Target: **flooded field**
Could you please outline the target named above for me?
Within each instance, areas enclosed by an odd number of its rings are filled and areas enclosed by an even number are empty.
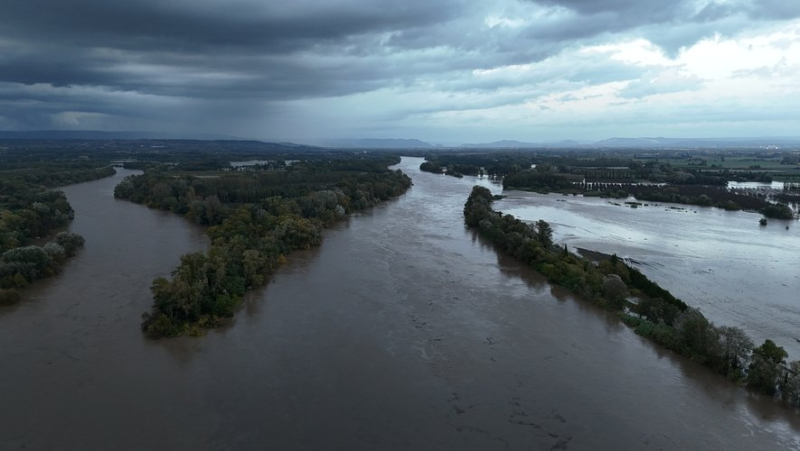
[[[510,191],[503,193],[509,196],[495,204],[496,209],[528,221],[543,219],[552,224],[556,242],[630,258],[641,271],[690,305],[699,307],[706,316],[717,324],[741,327],[759,343],[768,337],[788,350],[792,359],[800,359],[800,235],[800,222],[771,220],[766,227],[759,226],[760,215],[746,212],[728,212],[717,208],[669,204],[652,204],[631,208],[620,201],[614,200]]]

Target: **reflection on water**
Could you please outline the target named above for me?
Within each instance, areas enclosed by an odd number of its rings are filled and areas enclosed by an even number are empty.
[[[680,206],[669,204],[650,204],[634,209],[604,199],[530,193],[513,191],[505,193],[508,197],[496,203],[495,208],[528,221],[544,219],[553,225],[556,242],[631,258],[642,272],[689,304],[698,307],[715,323],[741,327],[759,343],[768,337],[787,349],[793,359],[800,359],[800,298],[797,293],[800,286],[800,273],[797,266],[800,261],[800,226],[797,221],[771,221],[765,228],[758,224],[759,215],[743,212],[728,212],[710,207]]]
[[[798,419],[768,399],[751,396],[692,363],[665,353],[634,335],[613,317],[550,287],[531,270],[497,253],[464,228],[461,210],[473,183],[489,182],[419,173],[420,159],[405,158],[399,167],[413,176],[415,185],[401,199],[378,207],[328,231],[321,248],[295,253],[265,288],[249,297],[230,327],[212,331],[205,337],[152,342],[141,338],[138,315],[150,306],[149,284],[154,276],[169,274],[181,254],[207,246],[202,230],[177,217],[113,199],[109,193],[120,177],[73,186],[65,190],[78,215],[71,228],[87,237],[87,246],[62,275],[36,287],[21,306],[0,312],[0,386],[5,387],[0,415],[0,449],[211,449],[797,449]]]

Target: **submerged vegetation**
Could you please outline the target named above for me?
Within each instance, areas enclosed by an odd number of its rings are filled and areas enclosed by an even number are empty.
[[[483,175],[502,178],[504,188],[534,191],[542,193],[557,193],[618,198],[633,196],[640,201],[677,203],[758,212],[769,218],[782,219],[794,219],[795,213],[789,205],[797,207],[799,196],[792,192],[793,181],[800,180],[800,167],[796,163],[796,153],[756,150],[720,151],[714,150],[629,150],[541,149],[513,150],[501,150],[437,151],[424,154],[427,160],[420,168],[425,171],[453,175]],[[733,189],[727,186],[729,182],[748,182],[769,183],[774,180],[785,180],[785,190]]]
[[[746,210],[759,212],[768,218],[785,219],[794,219],[794,213],[788,205],[781,203],[773,203],[762,197],[740,193],[715,185],[663,185],[630,183],[626,184],[598,182],[590,183],[578,181],[573,177],[552,171],[551,167],[542,166],[510,175],[503,179],[504,189],[519,189],[547,193],[552,192],[568,194],[577,194],[624,199],[632,196],[640,201],[674,203],[703,206],[711,206],[731,211]]]
[[[405,192],[412,183],[403,172],[387,170],[387,166],[399,162],[395,157],[348,156],[324,161],[300,161],[281,170],[266,170],[231,173],[215,178],[200,178],[190,175],[173,176],[169,171],[151,170],[142,175],[128,177],[115,188],[116,197],[185,215],[199,224],[207,225],[211,246],[208,251],[184,255],[170,279],[159,277],[152,284],[154,303],[152,312],[144,314],[143,329],[151,338],[203,333],[203,329],[218,326],[223,318],[233,316],[236,307],[247,290],[264,284],[291,251],[320,245],[323,230],[353,212],[368,208]]]
[[[601,307],[617,312],[623,321],[641,335],[670,350],[695,360],[731,380],[744,383],[751,388],[769,395],[777,394],[794,405],[800,405],[800,361],[786,363],[788,353],[769,339],[758,348],[740,328],[726,326],[717,327],[705,318],[700,311],[688,305],[615,256],[595,262],[575,255],[552,243],[552,230],[546,221],[540,220],[531,225],[512,217],[493,210],[491,204],[494,198],[489,190],[475,185],[464,207],[465,222],[502,251],[524,262],[546,276],[551,283],[567,288],[581,298]]]

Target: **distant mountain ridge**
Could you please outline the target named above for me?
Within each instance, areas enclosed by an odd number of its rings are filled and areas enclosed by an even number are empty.
[[[0,131],[0,139],[49,140],[127,140],[152,139],[197,140],[244,140],[244,139],[227,135],[204,133],[182,133],[160,132],[122,131],[109,132],[105,131],[79,130],[40,130],[38,131]]]
[[[356,148],[365,149],[369,148],[376,149],[402,149],[425,148],[434,147],[430,143],[416,139],[393,139],[371,138],[354,138],[352,139],[331,139],[314,141],[314,143],[325,147],[344,148]]]
[[[542,144],[537,143],[525,142],[514,140],[501,140],[488,143],[470,143],[462,144],[461,147],[470,148],[537,148],[542,147]]]
[[[485,143],[466,143],[458,145],[433,144],[418,139],[408,138],[357,138],[301,140],[313,145],[247,139],[226,135],[206,133],[183,133],[127,131],[55,130],[41,130],[37,131],[0,131],[0,140],[184,140],[258,142],[277,147],[293,148],[310,148],[317,146],[330,148],[371,149],[433,149],[442,148],[459,149],[544,149],[548,148],[621,149],[666,149],[763,148],[800,148],[800,137],[690,138],[641,137],[634,138],[615,137],[594,142],[581,140],[572,140],[529,142],[514,140],[502,140]]]
[[[568,148],[611,148],[630,149],[639,148],[643,149],[676,148],[762,148],[770,146],[785,147],[800,147],[800,137],[764,137],[742,138],[674,138],[652,137],[626,138],[616,137],[593,142],[570,140],[547,142],[525,142],[513,140],[504,140],[487,143],[476,143],[464,144],[460,146],[464,148],[503,149]]]
[[[585,146],[587,144],[572,140],[567,140],[548,142],[525,142],[514,140],[501,140],[488,143],[475,143],[463,144],[459,147],[469,148],[500,149],[545,148],[563,148],[568,147],[572,148]]]
[[[705,148],[728,147],[755,147],[778,146],[800,146],[800,137],[757,137],[735,138],[675,138],[653,137],[642,137],[640,138],[611,138],[596,142],[590,147],[609,148]]]

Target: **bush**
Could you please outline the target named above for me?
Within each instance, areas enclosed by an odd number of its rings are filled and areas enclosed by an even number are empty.
[[[67,232],[59,232],[55,238],[55,242],[63,247],[67,256],[73,256],[78,248],[84,245],[85,239],[80,235],[75,233]]]
[[[655,324],[644,320],[635,330],[637,334],[652,340],[664,347],[675,352],[682,354],[684,350],[680,334],[677,330],[663,323],[659,323]]]
[[[0,305],[5,306],[16,304],[20,301],[20,294],[16,290],[0,289]]]
[[[788,355],[783,347],[778,346],[771,340],[767,339],[761,346],[753,350],[752,360],[746,380],[747,385],[765,394],[771,395],[776,393],[778,383],[784,361]]]
[[[144,321],[142,324],[142,328],[149,337],[166,337],[177,336],[181,334],[182,330],[181,324],[174,322],[166,315],[159,312],[151,316],[147,313],[143,314]]]
[[[768,218],[782,219],[786,220],[790,220],[794,218],[794,214],[792,210],[788,205],[779,203],[777,204],[772,204],[764,208],[760,212]]]

